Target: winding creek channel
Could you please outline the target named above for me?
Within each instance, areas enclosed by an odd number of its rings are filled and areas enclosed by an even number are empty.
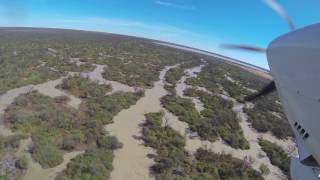
[[[154,83],[154,88],[145,90],[145,96],[139,100],[136,104],[132,106],[128,109],[122,111],[113,119],[114,123],[106,126],[107,131],[112,135],[116,136],[119,140],[119,141],[123,143],[123,147],[115,152],[115,158],[113,163],[114,169],[111,174],[111,180],[118,180],[127,179],[134,180],[153,179],[150,175],[149,168],[153,164],[153,160],[146,157],[148,154],[153,153],[152,149],[144,146],[142,141],[135,138],[141,136],[141,129],[140,124],[142,124],[145,119],[144,114],[151,112],[157,112],[161,110],[161,106],[160,99],[167,94],[166,90],[163,88],[164,84],[164,77],[167,71],[176,66],[170,66],[161,71],[159,79],[161,79]]]

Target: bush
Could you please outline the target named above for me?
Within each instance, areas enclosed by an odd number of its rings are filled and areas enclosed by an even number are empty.
[[[169,127],[163,127],[161,126],[164,113],[160,112],[158,113],[149,113],[145,115],[146,121],[143,127],[142,133],[143,135],[143,139],[146,145],[154,148],[157,152],[155,159],[155,164],[151,168],[157,179],[174,179],[173,177],[177,176],[171,172],[175,171],[180,171],[183,175],[188,173],[184,170],[188,165],[188,160],[190,160],[188,154],[184,150],[185,143],[185,139],[178,133]]]
[[[87,99],[89,100],[85,102],[85,105],[82,110],[84,112],[88,115],[91,120],[96,121],[102,124],[106,124],[111,122],[113,117],[117,114],[123,109],[129,108],[132,105],[136,103],[138,99],[139,99],[144,95],[143,91],[140,91],[135,93],[123,92],[117,92],[109,96],[93,98]]]
[[[35,51],[34,49],[30,50],[28,54],[22,54],[18,57],[3,56],[5,54],[2,54],[2,59],[1,63],[0,72],[0,93],[4,93],[8,90],[24,86],[31,84],[38,84],[43,83],[47,81],[57,79],[63,75],[63,73],[53,71],[47,67],[43,67],[37,66],[39,63],[39,56],[35,57],[34,53],[29,53]],[[3,36],[0,37],[3,39]]]
[[[244,161],[236,158],[234,158],[230,155],[221,154],[217,154],[200,148],[201,149],[198,149],[195,155],[197,161],[197,169],[201,172],[205,172],[210,173],[210,174],[213,178],[214,179],[248,179],[261,180],[263,179],[260,173],[254,170],[245,164]]]
[[[177,82],[178,81],[179,81],[184,74],[184,68],[181,67],[181,66],[177,66],[179,67],[173,68],[168,71],[167,72],[165,76],[165,81],[171,84],[176,84]]]
[[[114,136],[109,136],[105,138],[100,138],[97,140],[97,144],[99,148],[110,149],[112,150],[121,149],[123,145],[122,143],[118,141],[118,139]]]
[[[67,168],[60,175],[56,177],[56,180],[63,180],[70,179],[85,180],[90,179],[99,180],[103,180],[108,179],[113,168],[112,164],[114,155],[113,154],[114,149],[120,148],[120,144],[116,137],[111,137],[100,137],[97,141],[97,146],[91,148],[87,150],[84,154],[80,155],[73,159],[71,161],[67,166]]]
[[[107,123],[111,123],[113,117],[122,110],[129,107],[135,103],[144,94],[143,90],[135,93],[119,92],[109,95],[104,95],[101,97],[91,97],[85,100],[78,110],[71,108],[66,105],[59,103],[56,99],[45,96],[35,92],[28,93],[20,96],[15,99],[14,103],[7,108],[4,116],[7,123],[16,130],[19,131],[32,134],[33,146],[32,158],[44,167],[54,167],[62,162],[62,150],[70,151],[79,148],[87,147],[98,140],[101,136],[105,134],[104,127]],[[112,137],[108,139],[109,146],[113,149],[120,148],[121,144]],[[19,141],[13,140],[7,145],[3,141],[2,145],[18,147]]]
[[[68,133],[64,135],[62,145],[62,149],[69,151],[75,149],[77,146],[78,145],[82,143],[83,139],[83,134],[82,136],[81,131],[77,131],[75,130],[73,131]]]
[[[69,77],[63,80],[61,85],[57,85],[59,86],[57,87],[67,91],[76,96],[81,98],[96,97],[102,97],[106,95],[106,93],[110,92],[112,89],[111,85],[107,85],[103,84],[101,85],[97,83],[99,82],[94,82],[87,78],[85,78],[78,76],[72,76],[74,77]]]
[[[259,168],[259,169],[263,176],[264,175],[269,175],[270,174],[270,170],[266,164],[261,164]]]
[[[276,102],[278,99],[275,93],[271,94],[271,95],[258,99],[253,102],[254,103],[254,107],[252,109],[246,108],[245,111],[248,115],[248,121],[252,123],[253,128],[254,128],[259,132],[265,133],[269,131],[276,137],[281,139],[285,139],[289,137],[294,137],[294,134],[284,113],[281,106],[277,103]],[[279,117],[272,114],[271,112],[273,112],[279,114]]]
[[[95,149],[88,150],[83,154],[76,157],[76,158],[72,159],[70,163],[68,164],[66,169],[60,177],[56,178],[58,180],[70,179],[85,180],[87,179],[102,180],[108,179],[113,168],[112,169],[113,154],[111,150],[97,149],[93,148]]]
[[[232,105],[219,97],[208,94],[198,90],[195,94],[196,94],[204,104],[205,109],[200,114],[195,108],[193,102],[189,99],[182,98],[175,95],[169,95],[162,98],[161,101],[164,107],[172,113],[178,116],[179,120],[186,122],[190,126],[191,130],[197,132],[202,140],[208,140],[214,142],[219,136],[229,145],[234,148],[249,149],[249,142],[245,138],[236,116],[236,115],[232,110]]]
[[[40,163],[42,167],[47,168],[51,168],[56,166],[62,163],[63,161],[63,155],[62,153],[54,143],[53,141],[53,137],[47,132],[43,131],[39,131],[34,133],[31,135],[33,143],[31,154],[33,158],[36,162]]]
[[[157,153],[154,158],[155,162],[151,169],[156,179],[160,180],[165,179],[170,179],[185,180],[190,179],[194,180],[229,179],[262,179],[261,174],[246,165],[243,160],[233,158],[231,155],[217,154],[201,149],[197,151],[194,158],[189,153],[184,150],[185,144],[185,138],[168,126],[162,127],[162,120],[164,116],[163,111],[158,113],[149,113],[145,115],[146,121],[143,126],[142,135],[143,133],[143,139],[146,145],[155,149]]]
[[[258,90],[262,89],[265,85],[269,83],[269,80],[247,71],[235,66],[220,62],[216,61],[209,61],[207,66],[203,68],[197,78],[191,78],[187,79],[186,83],[190,85],[204,87],[210,91],[214,93],[222,93],[221,87],[232,97],[238,101],[243,103],[243,98],[247,96],[253,94],[247,88]],[[282,110],[282,106],[275,102],[280,100],[275,92],[269,95],[254,101],[255,107],[252,109],[245,109],[245,110],[249,117],[249,121],[251,122],[253,127],[259,132],[265,133],[265,132],[269,131],[278,138],[282,139],[290,137],[293,137],[293,133],[289,124]],[[280,118],[274,116],[270,112],[275,112],[280,114]],[[227,79],[226,75],[232,78],[236,82],[232,82]],[[187,94],[195,96],[194,92],[188,91]]]
[[[270,160],[272,164],[280,168],[283,172],[285,174],[289,177],[290,177],[290,172],[289,174],[290,168],[290,158],[283,149],[274,143],[268,141],[263,139],[259,139],[259,143],[263,151],[266,152],[266,153]]]
[[[268,80],[254,74],[243,69],[242,68],[219,61],[208,61],[208,65],[204,67],[200,73],[197,78],[191,78],[187,80],[187,84],[192,85],[196,85],[202,87],[204,87],[214,93],[223,93],[219,87],[222,86],[225,91],[234,98],[240,101],[247,95],[252,93],[245,88],[250,88],[256,90],[261,89],[268,81]],[[232,78],[236,82],[231,82],[226,76],[227,75]]]
[[[16,160],[15,165],[17,168],[22,169],[24,170],[28,168],[29,163],[27,157],[23,156],[17,159],[19,160]]]

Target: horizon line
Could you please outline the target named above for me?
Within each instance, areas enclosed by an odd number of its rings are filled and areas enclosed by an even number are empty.
[[[66,28],[48,27],[28,26],[0,26],[0,30],[2,28],[24,28],[43,29],[64,30],[80,31],[96,33],[113,34],[113,35],[124,36],[142,39],[146,40],[155,41],[162,43],[166,43],[168,45],[172,45],[169,47],[182,49],[188,51],[194,51],[192,52],[219,58],[221,58],[227,61],[241,65],[268,73],[270,72],[270,70],[263,67],[246,62],[237,58],[235,58],[231,57],[207,50],[194,47],[188,45],[184,45],[179,43],[153,38],[149,38],[141,36],[135,35],[126,34],[122,34],[104,31],[94,30],[79,29],[75,28],[76,29]],[[158,44],[161,45],[166,45],[164,44]],[[175,46],[177,47],[172,47]]]

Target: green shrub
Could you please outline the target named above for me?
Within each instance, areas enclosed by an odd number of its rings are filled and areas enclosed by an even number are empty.
[[[262,98],[260,98],[254,101],[254,106],[252,109],[248,108],[245,109],[245,111],[248,115],[248,121],[252,123],[253,128],[254,128],[259,132],[265,133],[270,131],[272,134],[278,138],[282,139],[286,139],[289,137],[294,137],[294,134],[284,113],[280,104],[276,103],[276,101],[278,101],[277,95],[274,93],[270,95]],[[276,113],[280,116],[276,116],[272,114],[272,112]]]
[[[60,175],[56,177],[56,180],[71,180],[75,179],[80,180],[86,180],[90,179],[97,180],[103,180],[108,179],[113,168],[112,164],[114,156],[113,154],[113,150],[120,148],[120,144],[116,137],[111,137],[101,137],[97,141],[97,146],[93,147],[89,149],[84,153],[71,160],[66,169]]]
[[[85,105],[82,110],[83,111],[92,119],[93,119],[98,122],[104,124],[110,123],[115,115],[119,113],[122,109],[126,109],[130,107],[131,105],[135,104],[137,100],[141,98],[144,94],[141,90],[140,92],[133,93],[125,92],[117,92],[111,95],[103,97],[91,98],[86,102],[85,101]]]
[[[289,177],[290,165],[290,158],[283,149],[274,143],[268,141],[260,138],[259,143],[263,151],[266,152],[266,153],[270,160],[272,164],[280,168],[283,172],[285,174]]]
[[[145,145],[152,147],[156,150],[156,154],[154,158],[155,162],[151,169],[154,175],[157,180],[167,179],[186,180],[192,179],[192,180],[227,179],[255,179],[259,180],[262,179],[261,174],[246,165],[243,160],[233,158],[231,155],[217,154],[201,149],[197,151],[194,158],[189,153],[184,150],[185,144],[185,138],[168,126],[162,126],[162,120],[164,116],[163,111],[158,113],[149,113],[145,115],[147,121],[143,124],[143,128],[142,132]]]
[[[237,101],[242,102],[244,97],[253,94],[247,88],[258,90],[262,89],[265,85],[269,83],[269,80],[235,66],[220,62],[214,61],[209,61],[207,66],[205,66],[197,77],[198,78],[191,78],[187,79],[186,83],[193,86],[197,86],[204,87],[208,90],[214,93],[222,93],[220,86],[232,97],[236,99]],[[248,115],[248,120],[252,123],[252,127],[258,131],[264,133],[270,131],[274,135],[279,138],[284,139],[289,137],[293,137],[293,133],[289,124],[284,114],[281,105],[275,102],[280,100],[275,92],[269,95],[258,99],[253,102],[255,106],[253,109],[245,109],[245,111]],[[196,96],[195,90],[187,90],[185,93],[191,96]],[[269,112],[275,112],[280,114],[280,118],[273,115]],[[227,75],[232,78],[235,82],[230,81],[226,78],[226,74]]]
[[[28,168],[29,162],[28,163],[28,158],[24,156],[21,157],[17,159],[19,160],[16,160],[15,165],[17,168],[22,169],[24,170]]]
[[[164,89],[171,93],[171,94],[175,95],[176,93],[175,88],[177,87],[175,85],[165,84],[164,87]]]
[[[111,150],[97,149],[90,149],[92,150],[87,150],[84,154],[80,155],[73,159],[71,161],[68,165],[67,168],[62,176],[57,178],[59,180],[70,179],[85,180],[89,179],[100,180],[104,180],[108,178],[113,168],[112,167],[113,155]]]
[[[245,88],[250,88],[256,90],[261,89],[268,81],[268,80],[256,75],[241,68],[237,66],[232,65],[219,61],[208,61],[208,65],[204,67],[197,77],[198,78],[191,78],[186,81],[189,85],[204,87],[214,93],[221,93],[219,86],[222,86],[224,90],[228,93],[234,98],[240,101],[248,95],[252,93]],[[229,81],[226,77],[226,74],[227,75],[236,81],[234,82]]]
[[[36,92],[27,93],[16,98],[13,104],[8,107],[5,112],[4,119],[11,127],[18,131],[26,133],[31,133],[34,146],[33,158],[43,166],[46,167],[53,167],[60,163],[62,155],[60,149],[68,151],[88,146],[97,141],[101,136],[105,135],[104,125],[111,122],[113,117],[122,110],[127,108],[136,103],[138,99],[144,95],[143,91],[133,93],[125,92],[118,92],[111,95],[101,95],[101,97],[90,97],[85,100],[78,110],[69,107],[65,104],[62,104],[53,98],[42,95]],[[120,148],[121,144],[116,142],[112,136],[107,143],[113,148]],[[18,145],[18,141],[10,141],[12,145],[16,147]],[[41,138],[37,135],[43,133],[47,135]],[[45,158],[49,154],[53,155],[49,158]]]
[[[33,158],[36,162],[40,163],[42,167],[47,168],[51,168],[56,166],[62,163],[63,161],[63,155],[62,153],[54,143],[53,141],[53,137],[47,132],[43,131],[39,131],[31,134],[33,144],[31,152],[31,154]]]
[[[213,153],[203,149],[198,149],[195,155],[196,158],[198,162],[196,166],[199,171],[202,172],[210,173],[214,180],[215,179],[248,179],[261,180],[263,179],[260,173],[254,170],[245,164],[244,161],[236,158],[234,158],[230,155],[220,154]]]
[[[197,132],[202,140],[208,140],[214,142],[219,136],[227,143],[234,148],[249,149],[249,145],[248,141],[244,137],[243,132],[240,126],[236,116],[232,109],[232,105],[227,102],[219,97],[210,95],[201,91],[196,93],[204,104],[205,109],[200,114],[195,108],[193,102],[189,99],[182,98],[174,95],[169,95],[162,98],[161,101],[164,107],[172,113],[178,116],[179,120],[186,122],[190,126],[191,130]]]
[[[161,126],[164,113],[160,112],[158,113],[149,113],[145,115],[146,121],[143,127],[142,133],[143,135],[143,139],[146,145],[156,149],[157,153],[155,160],[156,164],[151,167],[152,171],[155,175],[157,179],[175,179],[172,177],[177,177],[171,171],[184,171],[181,173],[186,174],[184,168],[187,168],[188,164],[188,159],[190,158],[184,150],[185,143],[185,139],[178,133],[169,127],[163,127]]]
[[[57,85],[59,86],[57,87],[67,91],[76,96],[81,98],[96,97],[102,97],[106,95],[106,93],[110,92],[112,88],[111,85],[104,85],[106,84],[99,85],[98,82],[91,81],[90,79],[81,77],[79,76],[72,76],[74,77],[69,77],[63,80],[61,85]]]
[[[97,144],[99,148],[110,149],[112,150],[121,149],[123,145],[122,143],[118,141],[118,139],[114,136],[109,136],[106,138],[100,138],[97,140]]]
[[[84,138],[81,132],[82,131],[76,130],[72,130],[74,131],[69,132],[64,135],[62,145],[62,149],[69,151],[75,149],[77,146],[78,145],[82,143]]]
[[[176,84],[177,82],[178,81],[179,81],[184,74],[184,68],[181,67],[181,66],[177,66],[179,67],[173,68],[168,71],[167,72],[165,76],[165,81],[171,84]]]
[[[145,86],[152,87],[154,81],[158,80],[159,73],[165,66],[177,64],[183,62],[198,62],[203,56],[199,54],[158,45],[144,39],[131,37],[91,32],[64,30],[55,30],[33,29],[32,31],[28,30],[16,31],[2,31],[0,34],[0,42],[2,46],[0,76],[0,91],[14,88],[33,83],[34,84],[45,82],[51,79],[56,79],[67,74],[68,71],[75,72],[91,71],[95,68],[91,63],[103,64],[108,66],[104,73],[104,77],[109,80],[113,80],[134,86]],[[82,62],[86,63],[79,66],[74,62],[70,62],[70,58],[77,58]]]

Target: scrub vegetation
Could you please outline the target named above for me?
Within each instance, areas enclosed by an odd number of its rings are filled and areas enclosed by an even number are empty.
[[[31,134],[33,144],[31,149],[31,153],[34,160],[38,162],[44,167],[54,167],[62,162],[63,152],[77,149],[81,149],[94,143],[97,139],[101,138],[106,135],[102,126],[112,122],[112,117],[116,115],[117,113],[135,103],[143,94],[142,92],[134,93],[127,93],[121,92],[106,96],[105,95],[86,99],[81,106],[79,111],[69,107],[65,104],[56,101],[56,99],[45,96],[36,92],[32,92],[27,94],[22,95],[15,99],[14,103],[8,107],[4,115],[6,123],[14,130],[24,133]]]
[[[264,87],[269,81],[269,80],[262,77],[258,76],[239,67],[225,63],[221,61],[208,61],[208,65],[202,69],[199,75],[196,79],[192,78],[190,79],[190,83],[194,82],[200,86],[205,87],[213,92],[217,92],[219,90],[218,85],[222,85],[225,89],[233,98],[240,99],[243,95],[248,93],[247,88],[255,90],[258,90]],[[227,77],[232,78],[231,82]],[[232,84],[232,79],[234,82]],[[193,80],[197,80],[196,82]],[[228,88],[226,87],[231,86]]]
[[[166,82],[171,84],[172,85],[176,85],[177,82],[181,79],[184,74],[185,76],[185,72],[184,72],[186,69],[198,66],[202,63],[202,60],[197,60],[199,61],[191,61],[183,62],[183,63],[178,65],[178,66],[171,69],[167,72],[165,76],[165,80]]]
[[[3,180],[10,179],[16,179],[22,175],[25,171],[25,170],[28,166],[28,160],[24,157],[17,157],[15,154],[19,148],[20,144],[20,141],[28,137],[21,135],[12,135],[6,137],[0,136],[0,179],[5,179]]]
[[[81,98],[98,97],[102,97],[112,90],[112,89],[111,85],[106,85],[104,84],[100,85],[96,82],[94,82],[87,78],[84,78],[79,76],[75,76],[71,77],[71,76],[62,81],[62,84],[58,85],[58,88],[67,91],[71,94],[77,97]]]
[[[231,97],[236,99],[237,101],[242,102],[244,97],[252,94],[253,92],[249,91],[247,88],[254,90],[259,90],[265,86],[270,80],[265,79],[247,71],[235,66],[230,65],[217,61],[210,61],[208,65],[201,71],[197,78],[191,78],[187,79],[187,84],[194,86],[204,87],[210,91],[215,94],[218,93],[223,94],[222,90],[226,91]],[[276,93],[271,94],[258,99],[253,102],[254,106],[253,108],[246,108],[245,111],[249,116],[249,120],[254,128],[259,132],[265,133],[269,131],[278,138],[285,139],[289,137],[293,137],[293,134],[291,128],[279,102],[279,99]],[[231,80],[226,77],[226,75],[231,78]],[[278,113],[278,116],[273,115]]]
[[[290,172],[289,174],[290,168],[290,158],[284,150],[276,144],[260,138],[259,143],[263,151],[266,152],[266,153],[270,160],[272,164],[280,168],[283,172],[283,173],[287,175],[287,177],[290,177]]]
[[[178,81],[179,81],[184,74],[184,68],[180,66],[173,68],[168,71],[165,76],[165,81],[171,84],[176,84],[177,82]]]
[[[250,73],[244,71],[244,70],[228,64],[217,61],[210,61],[208,65],[204,67],[196,78],[189,78],[186,83],[193,86],[197,86],[204,87],[210,91],[214,93],[222,93],[221,87],[232,97],[242,102],[243,97],[250,94],[248,90],[244,88],[244,84],[239,84],[235,83],[236,81],[241,82],[248,82],[255,81],[256,76]],[[253,88],[255,89],[260,87],[261,81],[257,81],[260,82]],[[226,76],[227,75],[232,78],[235,82],[230,81]]]
[[[165,77],[167,82],[169,82],[173,86],[167,85],[166,88],[171,94],[162,98],[161,101],[164,107],[171,112],[177,116],[182,121],[188,123],[192,131],[197,132],[202,140],[208,140],[212,142],[216,141],[220,137],[229,145],[234,148],[245,149],[249,149],[249,142],[245,138],[242,131],[235,113],[232,110],[232,103],[229,102],[217,96],[208,94],[208,93],[202,91],[198,91],[194,89],[185,89],[185,96],[198,97],[204,105],[204,110],[199,113],[195,108],[195,106],[192,100],[180,97],[176,95],[174,88],[177,82],[184,74],[184,70],[191,67],[195,67],[187,64],[182,65],[168,71]]]
[[[20,140],[24,139],[27,137],[23,135],[13,135],[6,137],[0,136],[0,158],[5,154],[8,152],[17,150],[19,148]]]
[[[159,79],[159,73],[165,66],[177,64],[183,62],[187,62],[190,64],[199,62],[199,56],[189,52],[177,50],[179,52],[175,52],[169,48],[158,46],[155,48],[151,48],[156,45],[149,44],[138,50],[137,50],[132,43],[130,55],[126,54],[122,54],[117,57],[110,57],[103,60],[99,60],[98,63],[107,65],[106,70],[103,75],[105,79],[117,81],[132,86],[148,87],[152,87],[154,82]]]
[[[232,104],[229,102],[217,96],[211,95],[202,91],[197,91],[195,89],[192,96],[197,96],[204,104],[204,110],[200,113],[196,110],[193,102],[189,99],[179,97],[175,95],[169,95],[162,98],[162,103],[164,107],[177,116],[178,116],[179,120],[183,121],[189,124],[191,130],[197,132],[202,140],[208,140],[214,142],[219,136],[229,145],[234,148],[245,149],[249,149],[249,143],[245,138],[242,131],[235,113],[232,110]],[[191,96],[190,89],[187,94]]]
[[[251,108],[246,108],[245,111],[248,115],[248,119],[252,124],[253,128],[255,128],[258,132],[267,133],[265,132],[270,132],[275,136],[278,138],[282,139],[286,139],[289,137],[294,137],[294,134],[284,113],[282,110],[281,104],[277,103],[278,102],[279,102],[277,95],[273,93],[269,95],[258,99],[253,102],[254,103],[254,107],[250,109]]]
[[[234,158],[230,155],[216,154],[200,148],[196,153],[194,157],[184,150],[185,142],[185,138],[168,126],[162,126],[162,120],[164,116],[164,112],[157,113],[150,113],[146,114],[146,121],[143,127],[143,138],[146,145],[156,149],[156,154],[154,158],[155,162],[151,169],[156,179],[179,179],[184,180],[191,179],[195,180],[224,179],[262,179],[261,174],[247,166],[242,160]]]
[[[108,66],[104,74],[104,78],[111,80],[118,81],[131,86],[140,86],[151,87],[154,81],[158,80],[159,72],[166,66],[188,61],[198,61],[200,57],[193,53],[166,47],[154,44],[148,40],[124,36],[100,33],[70,30],[22,28],[1,28],[0,37],[0,92],[30,84],[38,84],[64,76],[69,72],[76,72],[91,71],[95,68],[91,63],[96,63]],[[76,60],[83,63],[77,64]]]
[[[8,59],[1,59],[0,62],[1,66],[0,67],[0,94],[5,93],[6,91],[11,89],[20,87],[31,84],[38,84],[43,83],[50,80],[58,79],[62,74],[57,72],[55,72],[45,67],[36,67],[34,66],[38,66],[28,62],[23,62],[24,60],[20,61],[12,59],[13,58],[8,57]]]
[[[59,180],[75,180],[73,179],[82,180],[88,179],[103,180],[108,179],[113,168],[112,163],[114,156],[113,151],[122,147],[122,144],[118,141],[116,137],[112,136],[108,136],[106,137],[102,137],[96,141],[96,143],[82,154],[71,160],[71,161],[67,166],[66,170],[65,170],[59,175],[54,179]]]

